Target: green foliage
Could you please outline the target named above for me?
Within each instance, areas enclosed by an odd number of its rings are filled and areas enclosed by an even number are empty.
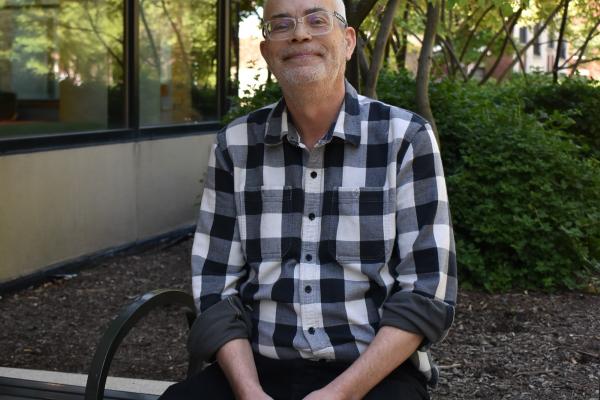
[[[280,88],[275,82],[270,81],[259,85],[251,89],[244,90],[244,96],[231,98],[231,105],[229,111],[223,119],[223,122],[228,123],[236,118],[267,105],[278,101],[282,96]]]
[[[522,87],[517,85],[479,87],[473,84],[463,85],[445,81],[435,85],[432,95],[432,105],[440,131],[457,244],[459,268],[463,281],[490,291],[533,288],[550,289],[563,288],[574,289],[586,283],[594,272],[600,270],[600,162],[595,157],[583,158],[579,148],[568,133],[556,127],[573,127],[570,117],[557,112],[545,122],[540,122],[535,113],[525,113]]]
[[[590,81],[580,78],[564,79],[557,84],[553,84],[550,77],[546,75],[535,76],[536,84],[525,87],[526,83],[522,81],[516,83],[522,87],[526,112],[536,113],[541,121],[551,121],[553,117],[558,114],[570,117],[573,123],[563,128],[569,133],[577,145],[581,146],[583,154],[600,159],[600,113],[600,81]]]
[[[599,113],[590,112],[596,101],[597,86],[579,81],[564,81],[557,87],[547,87],[545,83],[531,78],[528,85],[518,80],[502,86],[467,84],[449,80],[431,83],[430,91],[432,107],[440,133],[442,150],[455,232],[461,285],[484,288],[490,291],[503,291],[513,289],[577,289],[592,281],[600,271],[600,162],[592,151],[584,152],[579,136],[588,138],[597,133]],[[405,70],[397,73],[384,71],[379,79],[378,94],[382,101],[409,109],[415,109],[415,81]],[[280,93],[275,83],[258,87],[256,92],[238,101],[228,120],[276,100]],[[577,96],[578,100],[556,99],[564,91]],[[549,104],[534,101],[544,96],[552,97]]]
[[[600,147],[597,141],[600,120],[598,112],[600,99],[598,85],[580,80],[566,80],[555,86],[546,78],[536,78],[525,83],[519,79],[505,86],[466,84],[448,81],[432,83],[431,94],[432,107],[440,133],[457,244],[459,271],[463,284],[483,287],[490,291],[539,288],[543,289],[576,288],[586,283],[600,268],[600,165],[597,155]],[[378,91],[381,100],[414,110],[414,81],[404,72],[399,74],[383,73]]]

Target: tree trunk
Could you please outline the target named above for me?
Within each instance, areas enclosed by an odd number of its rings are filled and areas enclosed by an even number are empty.
[[[434,3],[428,2],[427,7],[425,31],[421,50],[419,55],[416,82],[416,92],[417,112],[430,122],[439,145],[439,138],[435,121],[431,109],[428,92],[432,59],[432,55],[440,12],[440,6],[438,0]]]
[[[558,80],[559,61],[559,57],[562,49],[564,45],[563,40],[564,42],[564,33],[568,16],[568,8],[570,0],[566,0],[564,6],[560,29],[556,49],[556,54],[552,71],[553,77],[553,83],[556,84]]]
[[[358,34],[358,29],[371,10],[377,2],[377,0],[343,0],[346,7],[346,12],[348,25],[354,28]],[[356,49],[347,65],[346,72],[346,77],[351,84],[360,92],[360,73],[359,62],[356,51]]]
[[[364,92],[365,96],[369,97],[376,98],[376,87],[379,73],[383,64],[386,46],[392,29],[395,13],[399,3],[399,0],[389,0],[386,6],[378,33],[376,39],[375,48],[372,56],[368,75],[365,83]]]
[[[404,69],[406,68],[407,43],[407,33],[405,28],[403,26],[402,32],[400,36],[401,40],[401,46],[399,51],[397,55],[397,63],[399,68]],[[403,16],[404,25],[406,26],[410,15],[410,5],[407,1],[404,11]]]
[[[369,66],[366,54],[365,53],[365,46],[364,39],[359,34],[357,42],[357,47],[355,53],[357,55],[361,79],[365,80],[368,74]]]

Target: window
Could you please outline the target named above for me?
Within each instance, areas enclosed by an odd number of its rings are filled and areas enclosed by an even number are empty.
[[[551,30],[548,34],[548,48],[554,49],[554,32],[552,31]]]
[[[541,51],[540,36],[539,34],[540,28],[539,24],[536,24],[534,28],[534,35],[537,35],[535,40],[533,44],[533,54],[538,56],[541,55]]]
[[[527,28],[525,27],[521,27],[519,30],[519,39],[520,43],[524,44],[527,43]]]
[[[147,0],[140,3],[139,14],[140,18],[139,73],[140,125],[145,126],[168,125],[217,120],[217,5],[215,0],[181,0],[175,1]]]
[[[232,48],[239,18],[234,12],[241,7],[239,1],[189,0],[0,0],[0,155],[45,149],[128,141],[141,139],[216,132],[221,125],[220,120],[227,109],[227,96],[236,96],[237,88],[229,61],[238,49]],[[245,15],[257,13],[254,5],[243,1]]]
[[[564,41],[560,41],[559,45],[559,49],[558,54],[559,52],[559,58],[565,59],[566,57],[566,49],[567,45],[566,41],[562,40]]]
[[[65,0],[9,0],[1,3],[0,10],[0,138],[79,131],[91,131],[115,129],[124,127],[124,101],[123,0],[99,0],[93,1]]]

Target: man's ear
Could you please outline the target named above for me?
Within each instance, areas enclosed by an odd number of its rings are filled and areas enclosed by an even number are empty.
[[[260,51],[262,56],[269,65],[268,51],[267,48],[267,44],[265,40],[264,40],[260,42]]]
[[[351,27],[347,27],[345,31],[346,53],[346,60],[349,61],[353,53],[356,46],[356,31]]]

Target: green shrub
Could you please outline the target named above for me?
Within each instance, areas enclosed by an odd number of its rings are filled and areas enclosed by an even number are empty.
[[[534,75],[526,83],[521,79],[515,81],[515,85],[519,87],[522,93],[526,112],[534,113],[542,121],[551,121],[553,115],[557,113],[570,117],[573,123],[568,126],[563,127],[566,132],[570,133],[575,143],[580,146],[584,155],[600,158],[600,82],[587,80],[579,77],[562,79],[558,84],[553,84],[549,76],[543,75]]]
[[[577,288],[588,281],[591,275],[600,268],[600,163],[594,158],[582,158],[578,146],[566,138],[567,134],[553,126],[571,126],[568,117],[555,113],[550,123],[543,124],[533,115],[525,113],[520,90],[514,86],[479,86],[472,84],[458,84],[446,81],[436,84],[431,96],[440,134],[456,237],[459,269],[463,282],[475,286],[482,286],[488,290]]]

